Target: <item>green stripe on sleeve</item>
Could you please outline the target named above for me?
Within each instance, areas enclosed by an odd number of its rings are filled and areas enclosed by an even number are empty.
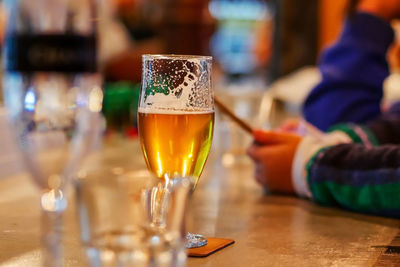
[[[363,142],[359,135],[357,134],[351,126],[350,124],[338,124],[333,126],[327,131],[330,132],[337,131],[341,131],[345,133],[352,139],[353,143],[355,143],[362,144]]]
[[[381,145],[380,144],[374,133],[367,127],[365,126],[360,126],[366,134],[367,135],[369,140],[372,144],[372,145],[377,146]]]
[[[328,131],[329,132],[337,131],[341,131],[345,133],[352,139],[353,143],[361,144],[365,143],[362,138],[358,132],[362,131],[361,134],[364,134],[368,140],[373,146],[377,146],[380,144],[379,143],[373,132],[368,128],[362,125],[347,123],[349,124],[338,124],[331,127]]]
[[[311,173],[311,169],[317,158],[321,154],[326,150],[332,146],[327,146],[319,149],[311,158],[307,163],[305,169],[306,167],[306,176],[307,184],[309,185],[312,196],[312,198],[314,198],[314,194],[312,190],[311,191],[310,182],[310,178],[309,180]],[[321,199],[322,199],[320,195],[319,197]],[[328,193],[327,196],[328,198]]]
[[[313,194],[315,201],[327,205],[338,204],[353,210],[369,212],[387,210],[394,210],[400,208],[400,204],[398,192],[400,192],[400,184],[394,184],[376,185],[357,187],[339,184],[329,181],[331,182],[315,183],[310,185],[310,188]]]

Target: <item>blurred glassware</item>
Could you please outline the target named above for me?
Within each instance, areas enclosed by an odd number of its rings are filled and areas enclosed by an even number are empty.
[[[109,94],[105,93],[103,112],[109,123],[107,131],[100,142],[91,150],[78,174],[78,178],[75,182],[81,229],[81,238],[86,250],[90,266],[182,266],[186,258],[183,242],[184,222],[184,215],[176,213],[185,208],[186,198],[179,203],[170,202],[176,198],[176,191],[182,192],[177,181],[166,190],[162,186],[158,186],[159,180],[147,170],[143,157],[139,154],[140,144],[129,130],[136,123],[136,118],[133,114],[137,97],[132,91],[132,85],[124,83],[117,83],[112,86]],[[175,218],[172,223],[169,218]],[[179,228],[175,226],[178,222]]]
[[[91,148],[91,142],[98,133],[101,125],[100,114],[103,95],[101,87],[101,77],[97,74],[96,49],[96,7],[93,0],[44,0],[40,1],[22,0],[5,0],[8,18],[4,49],[4,98],[9,118],[21,150],[23,159],[33,179],[41,190],[42,226],[42,241],[45,249],[44,266],[62,266],[62,249],[61,245],[62,215],[67,206],[66,191],[68,183],[75,175],[79,165],[86,154]]]
[[[232,112],[255,128],[259,128],[261,126],[259,120],[260,105],[266,86],[262,81],[258,81],[255,79],[243,80],[232,83],[225,83],[217,85],[215,92],[219,99],[230,108]],[[215,144],[221,154],[221,159],[222,163],[225,167],[229,167],[238,165],[245,165],[251,163],[245,151],[252,141],[252,136],[239,127],[236,123],[226,116],[217,112],[216,120],[215,139]]]
[[[102,161],[104,168],[99,168],[86,172],[80,172],[79,177],[76,181],[78,208],[80,218],[81,238],[85,247],[90,266],[130,266],[177,267],[184,266],[186,261],[186,250],[184,245],[185,229],[185,213],[187,202],[192,185],[191,178],[176,178],[166,192],[162,184],[158,184],[159,180],[146,171],[125,171],[121,168],[111,168],[106,162]],[[160,215],[154,216],[155,207],[162,201],[162,216],[163,220],[162,224],[153,222],[155,218],[160,219]],[[109,155],[107,152],[102,155]],[[103,159],[107,161],[111,159]]]

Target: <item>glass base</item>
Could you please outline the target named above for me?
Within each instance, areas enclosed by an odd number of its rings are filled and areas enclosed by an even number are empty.
[[[166,239],[166,235],[151,229],[140,229],[135,229],[131,232],[117,231],[100,234],[97,237],[90,240],[85,244],[87,257],[89,261],[89,266],[100,267],[125,267],[129,266],[142,267],[156,266],[163,267],[184,267],[186,262],[186,250],[183,245],[183,243],[176,240],[172,240]]]
[[[186,236],[186,242],[185,247],[189,249],[190,248],[196,248],[201,247],[207,245],[208,241],[207,241],[206,237],[203,236],[199,234],[192,234],[188,232]]]

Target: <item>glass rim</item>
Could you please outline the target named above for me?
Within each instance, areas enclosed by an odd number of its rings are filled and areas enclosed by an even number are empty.
[[[143,54],[142,57],[143,60],[150,59],[167,59],[186,60],[194,59],[207,60],[212,60],[213,58],[212,56],[194,55],[188,55],[170,54]]]

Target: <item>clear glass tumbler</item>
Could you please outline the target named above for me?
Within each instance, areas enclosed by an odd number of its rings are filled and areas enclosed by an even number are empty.
[[[184,245],[185,230],[184,223],[187,199],[192,185],[190,180],[183,178],[175,180],[169,191],[162,194],[165,209],[163,210],[164,222],[163,228],[152,223],[155,198],[159,198],[159,181],[146,171],[129,171],[125,172],[120,169],[110,169],[106,167],[95,171],[81,172],[76,182],[78,206],[81,230],[81,238],[86,250],[88,259],[91,266],[119,267],[128,266],[180,267],[185,265],[186,259],[186,253]]]

